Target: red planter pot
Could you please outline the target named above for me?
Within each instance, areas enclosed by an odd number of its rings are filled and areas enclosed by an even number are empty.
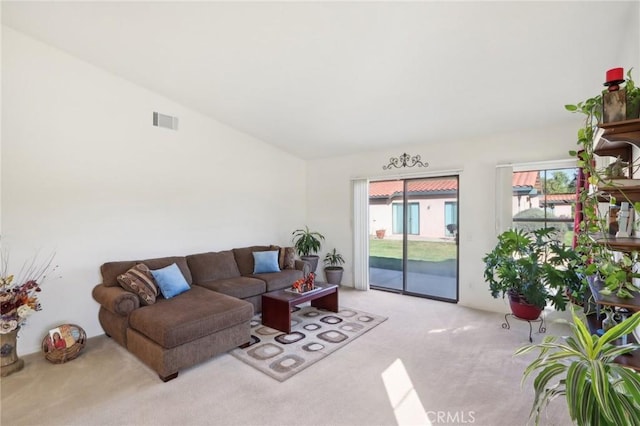
[[[513,293],[508,293],[510,305],[513,314],[517,317],[526,320],[534,320],[538,319],[542,311],[542,309],[534,305],[525,302],[525,301],[520,295]]]

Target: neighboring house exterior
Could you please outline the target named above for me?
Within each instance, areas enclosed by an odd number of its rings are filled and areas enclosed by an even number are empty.
[[[515,215],[528,209],[547,209],[557,218],[561,218],[572,219],[574,215],[574,208],[576,197],[576,193],[549,194],[545,194],[542,188],[539,171],[513,172],[513,214]]]
[[[457,179],[453,178],[414,180],[407,182],[408,208],[408,235],[420,237],[427,239],[453,239],[457,233],[458,210]],[[403,181],[370,182],[369,194],[370,233],[374,236],[376,230],[385,229],[385,236],[392,237],[401,237],[403,233]]]
[[[425,239],[454,239],[457,233],[458,219],[458,183],[456,178],[432,178],[407,181],[408,225],[408,234],[413,237],[421,237]],[[401,238],[403,233],[403,180],[369,182],[369,205],[370,235],[376,235],[377,230],[385,230],[385,238]],[[542,194],[539,171],[513,172],[513,195],[512,203],[514,215],[532,209],[545,209],[557,218],[573,219],[573,209],[575,202],[575,193],[559,194]]]

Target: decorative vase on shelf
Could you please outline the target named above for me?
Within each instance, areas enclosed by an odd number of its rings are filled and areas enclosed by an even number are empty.
[[[20,328],[19,327],[14,330],[5,334],[0,334],[0,376],[5,377],[24,368],[24,361],[17,356],[17,336]]]
[[[605,332],[613,327],[617,324],[617,322],[614,318],[614,312],[612,311],[606,311],[606,316],[602,321],[602,328]]]

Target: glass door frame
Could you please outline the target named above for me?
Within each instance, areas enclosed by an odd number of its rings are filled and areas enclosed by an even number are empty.
[[[389,180],[399,180],[403,181],[402,200],[403,211],[402,236],[402,289],[397,289],[379,286],[374,284],[369,284],[372,289],[387,291],[400,294],[426,298],[453,303],[459,302],[459,238],[460,222],[459,218],[460,212],[459,206],[460,192],[460,175],[456,173],[454,174],[438,175],[419,177],[409,177]],[[407,186],[409,182],[420,180],[438,179],[441,178],[456,178],[456,200],[455,217],[457,229],[455,235],[456,257],[455,298],[449,298],[414,292],[407,290],[407,278],[409,261],[408,238],[409,234],[408,230],[409,228],[408,223],[410,214],[409,205],[416,202],[407,197]],[[367,260],[371,254],[367,253]]]

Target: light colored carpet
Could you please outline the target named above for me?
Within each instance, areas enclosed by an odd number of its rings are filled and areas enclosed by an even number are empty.
[[[283,382],[278,382],[227,354],[222,355],[184,371],[174,380],[163,384],[155,373],[110,339],[103,336],[89,339],[82,356],[65,364],[51,364],[38,354],[25,356],[25,370],[1,379],[1,426],[36,425],[395,425],[426,424],[527,425],[533,394],[531,383],[520,386],[522,372],[532,357],[513,357],[513,352],[528,341],[528,324],[514,321],[510,330],[502,329],[503,315],[470,309],[452,304],[376,291],[363,292],[341,288],[340,305],[388,317],[386,321],[324,360]],[[565,403],[560,399],[555,401],[543,421],[545,425],[570,425]],[[566,326],[547,321],[547,334],[567,334]],[[540,341],[541,335],[534,333],[534,341]]]
[[[251,341],[249,346],[231,351],[233,356],[279,381],[284,381],[350,343],[386,320],[387,318],[341,306],[338,313],[318,309],[311,306],[305,306],[301,308],[296,307],[291,316],[291,333],[287,334],[272,328],[263,326],[260,314],[256,315],[251,322]]]

